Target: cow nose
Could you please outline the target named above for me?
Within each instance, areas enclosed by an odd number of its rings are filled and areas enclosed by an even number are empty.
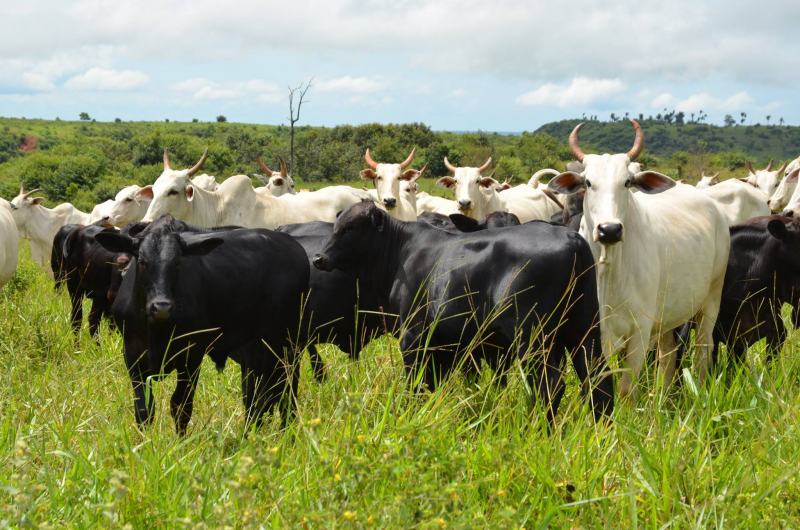
[[[384,198],[383,201],[385,207],[388,208],[394,208],[396,205],[396,198]]]
[[[149,312],[151,317],[156,320],[164,320],[169,318],[174,308],[174,304],[167,300],[156,300],[150,303]]]
[[[782,213],[783,216],[789,217],[793,217],[793,210],[784,210]]]
[[[622,238],[623,227],[621,223],[604,223],[598,225],[598,235],[600,243],[609,244],[614,244],[619,242]]]
[[[471,200],[467,199],[462,199],[458,201],[458,206],[460,210],[468,210],[471,206]]]
[[[316,254],[312,260],[313,265],[319,270],[326,271],[330,270],[329,267],[328,262],[325,256],[321,254]]]

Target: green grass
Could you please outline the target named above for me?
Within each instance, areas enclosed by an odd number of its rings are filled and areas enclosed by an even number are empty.
[[[69,335],[67,295],[54,293],[51,281],[25,257],[15,279],[0,292],[0,526],[99,528],[131,526],[135,528],[305,528],[391,527],[398,528],[678,527],[797,527],[800,523],[800,431],[800,383],[795,334],[774,366],[764,366],[757,346],[744,370],[698,388],[686,374],[682,389],[664,393],[653,388],[650,375],[638,404],[617,409],[610,425],[595,426],[579,398],[573,377],[553,433],[548,433],[538,412],[529,412],[527,394],[519,376],[512,373],[508,389],[498,389],[486,374],[474,385],[456,376],[434,393],[414,394],[406,390],[396,341],[386,338],[373,342],[356,363],[332,348],[324,350],[330,375],[322,385],[315,383],[303,361],[297,419],[283,432],[276,418],[245,437],[238,368],[233,362],[219,375],[209,361],[204,365],[188,437],[177,438],[167,409],[174,378],[155,384],[157,402],[156,423],[141,433],[133,424],[131,387],[122,361],[120,337],[104,325],[99,346],[84,331],[78,342]]]

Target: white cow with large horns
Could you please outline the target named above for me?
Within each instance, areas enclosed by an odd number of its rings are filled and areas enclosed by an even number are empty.
[[[579,233],[588,241],[597,262],[600,321],[604,353],[608,356],[615,352],[623,353],[626,368],[619,385],[620,396],[635,395],[635,383],[651,347],[657,344],[660,371],[666,383],[672,380],[675,368],[676,346],[672,330],[695,318],[698,325],[695,363],[700,381],[704,379],[709,365],[713,329],[719,310],[721,292],[728,259],[730,239],[726,220],[712,199],[692,186],[679,184],[665,175],[651,171],[630,172],[629,163],[641,153],[644,146],[644,135],[638,122],[631,120],[636,134],[633,147],[625,154],[584,154],[579,145],[578,134],[584,123],[577,125],[569,136],[569,144],[575,157],[585,165],[581,173],[567,171],[552,179],[548,185],[553,192],[572,194],[585,189],[583,216]]]
[[[788,179],[789,175],[796,169],[800,168],[800,156],[788,163],[784,171],[784,175],[775,191],[769,199],[769,206],[771,211],[775,213],[781,212],[788,204],[797,186],[797,179]]]
[[[406,159],[400,163],[379,163],[373,160],[368,148],[364,157],[369,169],[365,169],[360,172],[361,179],[370,180],[374,183],[377,196],[376,204],[391,216],[402,221],[413,221],[417,219],[416,207],[403,197],[400,188],[400,181],[414,181],[425,172],[427,165],[420,170],[408,169],[416,154],[415,146]]]
[[[72,223],[89,224],[90,214],[81,211],[69,203],[63,203],[51,209],[42,205],[44,198],[30,196],[40,190],[36,189],[26,192],[21,185],[19,194],[11,200],[9,205],[19,233],[19,237],[29,240],[33,260],[52,275],[50,261],[53,239],[58,231],[63,225]]]
[[[264,189],[269,190],[273,196],[278,197],[287,194],[295,194],[295,184],[290,174],[286,163],[282,157],[278,157],[280,171],[274,171],[262,160],[260,156],[256,156],[256,161],[263,172],[266,179],[265,186],[256,189],[257,192],[263,191]]]
[[[748,171],[748,175],[744,180],[762,191],[769,198],[773,196],[779,185],[780,174],[783,172],[787,165],[786,161],[776,170],[772,170],[773,162],[771,159],[765,168],[760,170],[755,170],[751,162],[748,159],[745,163],[745,167]]]

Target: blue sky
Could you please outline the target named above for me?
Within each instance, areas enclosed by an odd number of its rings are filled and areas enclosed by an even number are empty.
[[[286,87],[314,78],[301,123],[319,125],[374,122],[424,122],[439,130],[529,131],[550,120],[596,114],[606,120],[611,113],[656,114],[665,108],[707,113],[711,122],[721,123],[724,114],[748,113],[747,123],[765,123],[767,115],[800,124],[800,102],[797,97],[800,2],[780,1],[624,0],[553,2],[498,0],[490,2],[393,0],[297,0],[285,3],[256,0],[113,0],[28,0],[0,5],[0,115],[72,119],[84,110],[99,120],[192,120],[212,120],[221,113],[233,121],[277,124],[287,122]]]

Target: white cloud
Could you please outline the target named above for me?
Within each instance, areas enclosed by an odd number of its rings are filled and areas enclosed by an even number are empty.
[[[281,101],[285,98],[286,94],[274,83],[262,80],[256,80],[225,82],[217,82],[204,78],[194,78],[172,84],[171,88],[175,91],[190,95],[196,101],[230,100],[253,101],[268,103],[273,103]]]
[[[747,92],[743,91],[727,97],[718,97],[705,92],[693,94],[683,99],[680,99],[669,93],[664,93],[658,96],[651,102],[651,107],[660,109],[665,108],[686,112],[697,112],[701,110],[719,112],[727,112],[740,111],[746,109],[754,103],[753,99]]]
[[[131,90],[142,86],[149,81],[149,76],[142,72],[133,70],[116,70],[97,67],[94,67],[81,74],[72,77],[66,81],[65,87],[73,90],[96,91],[118,91]]]
[[[620,79],[593,79],[585,77],[576,77],[567,85],[560,85],[553,83],[547,83],[532,91],[522,94],[515,99],[518,104],[532,106],[541,105],[562,107],[583,106],[606,99],[624,91],[626,87]]]
[[[457,88],[449,92],[448,97],[452,99],[459,99],[463,98],[467,95],[467,91],[465,89],[461,88]]]
[[[354,77],[347,75],[341,77],[313,82],[312,89],[316,89],[322,92],[343,92],[353,94],[363,95],[377,92],[386,88],[386,84],[382,80],[365,77]]]

